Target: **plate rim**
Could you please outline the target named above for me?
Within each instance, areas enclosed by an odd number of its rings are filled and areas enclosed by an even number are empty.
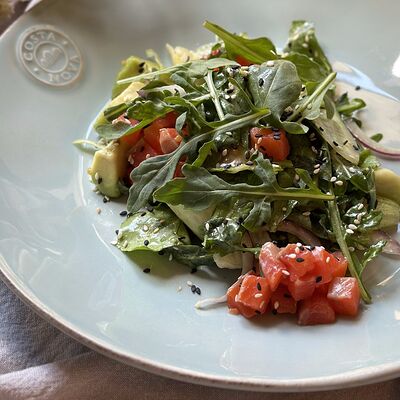
[[[387,362],[378,366],[365,367],[356,369],[354,371],[320,377],[296,379],[285,379],[279,380],[275,379],[243,377],[225,377],[213,374],[199,372],[186,368],[181,368],[169,365],[168,363],[153,361],[139,355],[128,355],[108,343],[89,334],[85,333],[79,328],[48,307],[33,294],[16,276],[0,253],[0,278],[6,285],[21,301],[42,318],[65,334],[91,349],[105,356],[133,367],[167,378],[194,384],[227,389],[233,389],[263,392],[279,392],[283,393],[298,392],[313,392],[349,388],[386,381],[400,377],[400,361]],[[54,3],[57,0],[42,0],[10,24],[0,36],[0,42],[15,29],[17,25],[37,8],[41,8],[50,3]]]

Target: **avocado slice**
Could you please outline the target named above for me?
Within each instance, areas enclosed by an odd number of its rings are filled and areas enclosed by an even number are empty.
[[[93,159],[92,164],[87,171],[91,177],[93,182],[101,193],[111,198],[119,197],[122,194],[119,181],[125,175],[128,164],[127,157],[127,153],[130,147],[116,141],[112,141],[105,147],[95,152]]]
[[[384,168],[380,168],[374,172],[375,176],[376,191],[379,196],[385,197],[394,201],[400,205],[400,176],[396,174],[396,173],[389,169]]]

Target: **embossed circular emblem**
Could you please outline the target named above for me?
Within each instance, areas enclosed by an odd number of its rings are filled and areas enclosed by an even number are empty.
[[[54,27],[49,25],[36,25],[26,30],[21,36],[18,42],[18,55],[26,70],[37,79],[46,84],[54,86],[63,86],[73,83],[79,76],[82,69],[82,59],[79,51],[76,45],[66,34]]]

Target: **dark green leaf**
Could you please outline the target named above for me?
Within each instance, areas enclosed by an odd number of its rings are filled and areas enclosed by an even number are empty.
[[[291,62],[296,65],[298,75],[303,83],[312,82],[320,82],[325,79],[327,75],[326,71],[319,64],[312,60],[306,55],[298,53],[292,52],[283,59]]]
[[[165,250],[167,254],[171,254],[174,260],[180,263],[188,266],[192,268],[200,267],[205,266],[215,267],[215,263],[213,257],[204,247],[195,245],[178,245]]]

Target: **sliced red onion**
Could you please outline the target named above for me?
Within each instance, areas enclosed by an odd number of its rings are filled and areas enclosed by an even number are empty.
[[[387,241],[387,243],[383,249],[383,253],[395,255],[400,255],[400,244],[397,240],[392,237],[387,233],[381,230],[377,231],[375,231],[372,235],[373,240],[376,241],[383,240]]]
[[[285,220],[278,225],[277,230],[289,233],[294,235],[301,240],[303,244],[316,246],[321,245],[320,240],[312,233],[308,230],[290,221]]]
[[[195,308],[200,309],[204,309],[212,307],[217,305],[222,304],[227,302],[227,296],[225,293],[225,295],[218,297],[213,298],[209,298],[199,301],[195,304]]]
[[[347,127],[350,132],[361,144],[377,153],[382,156],[387,158],[391,158],[400,159],[400,148],[387,147],[381,144],[376,142],[367,136],[358,126],[352,119],[346,119],[345,123]]]

